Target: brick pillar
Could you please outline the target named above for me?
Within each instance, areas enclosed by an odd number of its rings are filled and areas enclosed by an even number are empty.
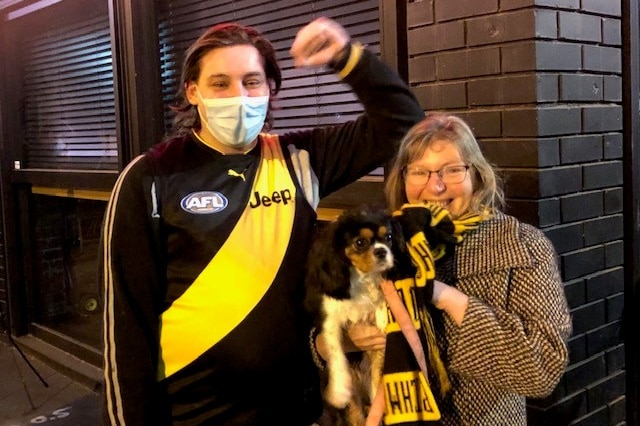
[[[574,332],[570,341],[570,366],[554,393],[545,400],[529,400],[529,424],[616,424],[625,420],[625,389],[624,346],[620,329],[623,303],[622,124],[621,0],[425,0],[408,2],[409,82],[425,110],[442,110],[459,115],[470,123],[487,156],[498,168],[505,181],[508,212],[543,229],[555,245],[574,322]]]

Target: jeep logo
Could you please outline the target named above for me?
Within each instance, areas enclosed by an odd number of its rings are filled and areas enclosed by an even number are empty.
[[[188,195],[181,200],[181,208],[187,212],[197,214],[206,214],[215,213],[220,211],[227,207],[228,203],[227,198],[219,192],[209,191],[198,191],[200,192],[195,192]]]
[[[292,195],[289,189],[283,189],[285,190],[275,191],[271,194],[263,195],[256,191],[253,196],[255,200],[248,205],[252,208],[256,208],[262,205],[268,207],[275,203],[277,204],[282,203],[286,205],[290,202],[292,202]]]

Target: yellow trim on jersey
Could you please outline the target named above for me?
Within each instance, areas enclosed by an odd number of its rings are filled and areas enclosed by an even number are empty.
[[[339,79],[343,79],[349,75],[359,61],[362,55],[364,47],[360,42],[354,42],[351,47],[350,55],[343,69],[338,72]]]
[[[295,186],[283,156],[277,135],[261,135],[262,158],[247,206],[228,238],[215,256],[187,290],[161,316],[161,358],[159,378],[168,377],[192,362],[217,343],[238,326],[260,301],[272,284],[283,260],[288,246],[295,216]],[[255,209],[256,199],[262,200],[261,204]]]

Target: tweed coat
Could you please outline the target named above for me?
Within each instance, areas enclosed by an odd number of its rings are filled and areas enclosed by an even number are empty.
[[[440,349],[452,383],[452,390],[437,402],[442,414],[442,424],[460,426],[526,425],[525,397],[543,397],[552,392],[564,372],[568,357],[566,342],[572,331],[572,325],[557,263],[557,256],[551,243],[540,230],[502,213],[498,213],[492,218],[484,221],[456,247],[455,254],[437,266],[437,279],[455,287],[469,296],[468,309],[460,326],[456,325],[451,318],[439,311],[432,309]]]

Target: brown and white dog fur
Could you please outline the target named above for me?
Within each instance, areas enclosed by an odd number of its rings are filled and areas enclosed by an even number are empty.
[[[331,222],[315,242],[309,257],[306,282],[307,288],[306,307],[316,315],[317,326],[322,331],[326,346],[327,376],[324,391],[324,401],[339,410],[334,410],[325,404],[325,416],[332,416],[331,424],[363,425],[381,377],[384,357],[384,349],[365,352],[359,362],[350,362],[343,348],[343,336],[348,325],[362,321],[375,323],[380,330],[384,331],[388,322],[387,306],[380,285],[385,273],[393,267],[394,260],[391,248],[391,235],[388,215],[382,211],[363,208],[346,211],[335,222]]]

